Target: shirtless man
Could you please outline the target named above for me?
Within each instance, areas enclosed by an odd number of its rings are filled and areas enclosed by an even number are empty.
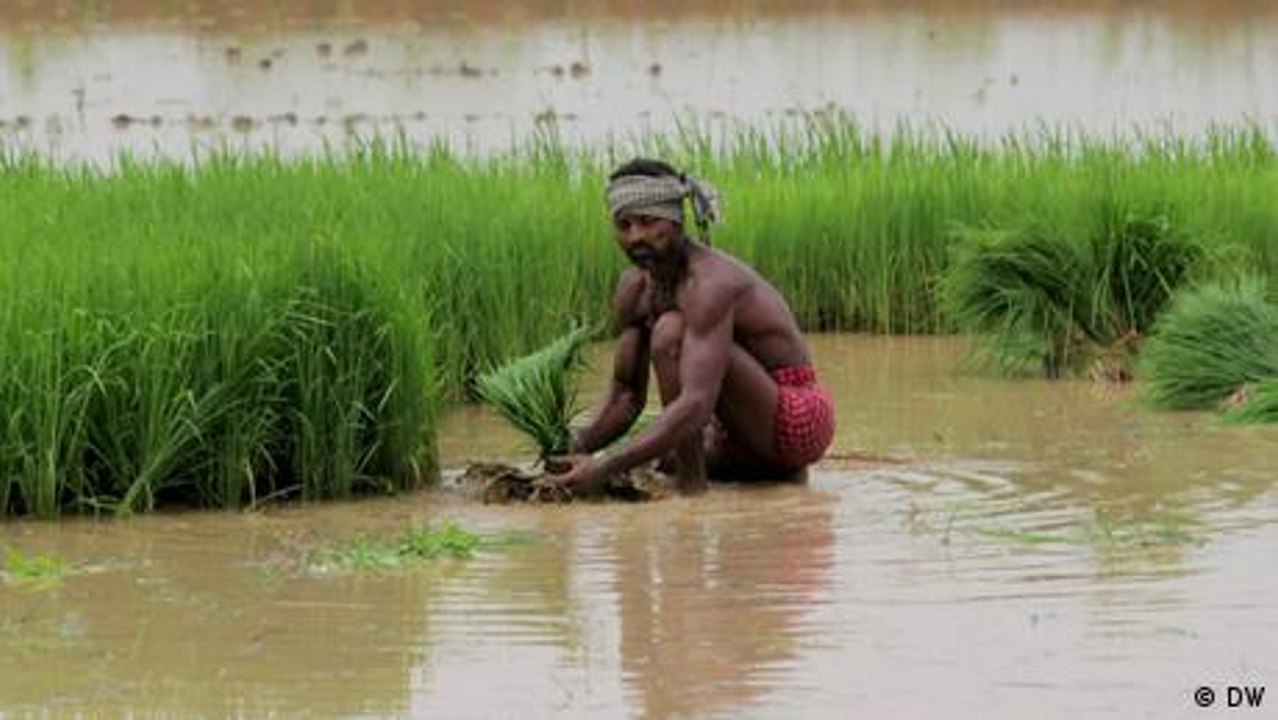
[[[791,476],[819,458],[830,444],[834,430],[833,408],[815,379],[808,348],[787,303],[770,283],[743,263],[705,243],[708,224],[718,218],[714,190],[659,160],[637,159],[623,165],[610,176],[606,194],[618,244],[634,266],[622,273],[612,305],[621,330],[610,387],[593,421],[574,437],[570,454],[558,464],[565,471],[555,478],[580,496],[601,493],[607,478],[656,459],[672,459],[681,492],[703,491],[708,474],[736,476]],[[608,454],[591,456],[623,435],[641,414],[647,395],[650,362],[664,408],[655,421],[634,439]],[[692,240],[685,232],[685,201],[690,205],[703,241]]]

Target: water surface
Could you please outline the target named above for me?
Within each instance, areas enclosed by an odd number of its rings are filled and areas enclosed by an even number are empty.
[[[247,3],[228,0],[180,6],[154,2],[94,4],[21,2],[0,8],[0,141],[66,158],[106,160],[119,151],[184,158],[200,148],[229,146],[307,153],[382,135],[424,144],[442,139],[463,150],[507,149],[541,135],[589,146],[692,126],[718,133],[743,125],[782,128],[814,115],[838,113],[878,130],[935,125],[989,137],[1046,126],[1105,134],[1174,130],[1194,134],[1214,125],[1252,121],[1272,129],[1278,108],[1278,5],[1262,2],[1064,3],[932,2],[908,4],[861,2],[738,3],[697,1],[640,9],[606,3],[535,3],[517,11],[496,3]]]
[[[5,523],[0,542],[28,553],[58,553],[79,571],[51,587],[0,585],[0,715],[43,713],[450,717],[709,717],[742,718],[878,717],[1202,717],[1190,696],[1198,685],[1266,685],[1278,674],[1278,624],[1271,607],[1276,590],[1278,428],[1224,428],[1202,415],[1148,413],[1134,404],[1132,390],[1082,382],[996,381],[960,372],[961,340],[821,336],[812,343],[820,372],[836,397],[841,423],[833,458],[813,472],[809,486],[714,488],[707,496],[643,505],[485,508],[442,494],[248,514],[178,514],[117,522]],[[450,519],[479,532],[532,531],[533,542],[395,574],[311,576],[288,571],[308,549],[362,534],[394,534],[412,522]],[[447,462],[526,456],[518,438],[485,410],[466,409],[451,415],[439,442]],[[891,463],[838,460],[837,456],[889,456]],[[596,400],[603,377],[593,376],[587,400]]]

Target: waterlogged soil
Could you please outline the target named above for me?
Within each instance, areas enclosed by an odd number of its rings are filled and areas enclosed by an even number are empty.
[[[1011,3],[1001,0],[894,3],[867,0],[727,3],[711,0],[662,5],[660,12],[611,2],[467,3],[398,0],[369,3],[255,2],[19,2],[0,3],[0,142],[68,158],[108,161],[121,151],[188,159],[195,148],[271,148],[288,154],[321,150],[379,134],[424,143],[443,138],[463,150],[503,149],[536,135],[589,144],[690,127],[730,131],[738,122],[769,128],[832,112],[852,116],[869,128],[891,132],[902,121],[921,126],[938,122],[954,130],[995,138],[1044,125],[1099,133],[1165,129],[1189,131],[1278,115],[1278,84],[1271,81],[1278,51],[1278,6],[1271,2],[1171,0]]]
[[[1082,382],[996,381],[961,372],[962,340],[827,336],[812,341],[818,370],[836,400],[839,425],[833,454],[801,485],[716,485],[705,495],[645,503],[487,505],[454,492],[437,491],[393,499],[249,513],[196,513],[120,520],[0,523],[0,544],[27,562],[7,559],[0,585],[0,716],[267,716],[463,718],[723,717],[728,718],[896,717],[1202,717],[1193,695],[1197,688],[1266,687],[1278,679],[1278,569],[1273,548],[1278,545],[1278,428],[1222,427],[1207,415],[1149,413],[1135,403],[1134,389]],[[450,522],[486,538],[523,537],[524,541],[480,543],[469,560],[447,557],[392,571],[314,574],[297,570],[315,550],[363,537],[395,537],[411,526]],[[520,463],[529,450],[518,435],[481,407],[450,415],[439,443],[447,467],[457,469],[479,460]],[[41,555],[62,560],[56,577],[23,579]],[[585,400],[597,400],[605,373],[590,374]]]
[[[602,493],[597,497],[578,497],[552,474],[538,467],[523,467],[503,462],[474,462],[461,470],[443,473],[443,489],[450,489],[487,504],[505,504],[514,502],[563,504],[588,500],[614,500],[630,502],[644,502],[665,499],[674,492],[676,485],[674,478],[653,468],[645,467],[636,469],[608,480]]]

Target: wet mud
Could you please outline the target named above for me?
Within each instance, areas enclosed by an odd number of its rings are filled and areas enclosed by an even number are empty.
[[[675,491],[675,478],[651,468],[640,468],[608,480],[600,496],[584,498],[577,496],[551,473],[498,462],[471,463],[459,472],[449,473],[444,486],[486,504],[535,503],[563,504],[586,501],[650,502],[667,498]]]

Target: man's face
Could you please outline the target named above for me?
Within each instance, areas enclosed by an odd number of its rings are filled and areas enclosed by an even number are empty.
[[[641,268],[648,269],[672,259],[678,254],[682,232],[681,225],[670,220],[636,213],[622,212],[615,217],[614,224],[618,243],[632,263]]]

